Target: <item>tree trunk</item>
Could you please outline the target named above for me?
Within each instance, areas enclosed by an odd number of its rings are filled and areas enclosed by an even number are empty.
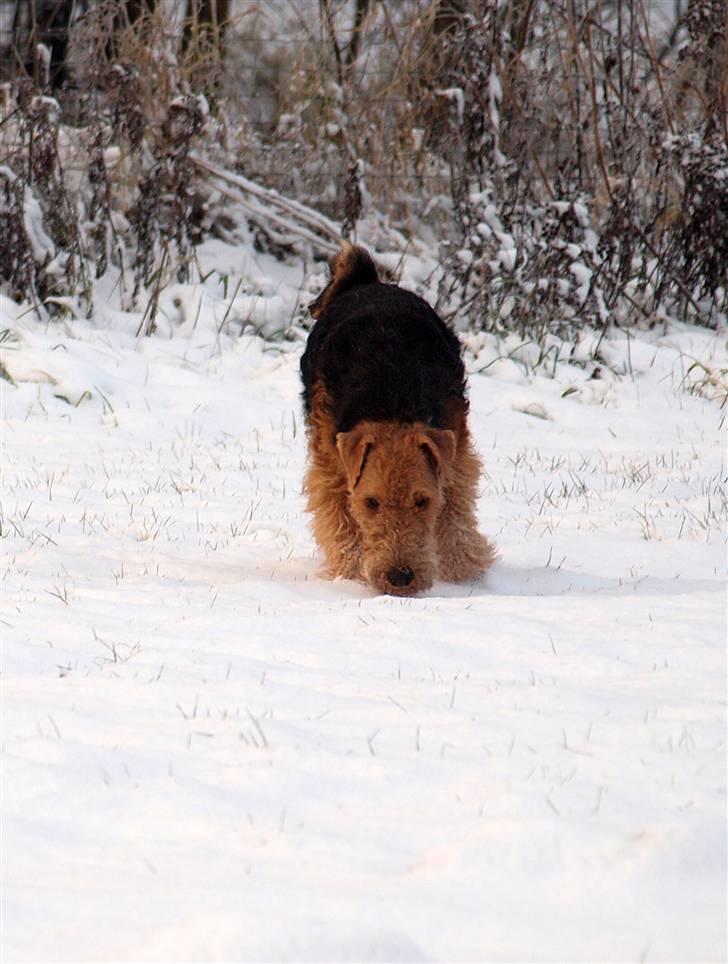
[[[106,46],[108,55],[111,60],[118,60],[119,52],[118,44],[116,39],[118,34],[136,23],[144,17],[152,14],[157,7],[157,0],[118,0],[118,9],[113,18],[113,35]]]
[[[349,69],[354,65],[357,59],[360,47],[361,37],[364,22],[371,5],[371,0],[356,0],[354,19],[351,39],[348,46],[346,56],[346,64]]]
[[[187,0],[187,9],[183,37],[183,49],[187,50],[195,46],[202,48],[211,43],[218,48],[218,55],[222,60],[224,35],[229,19],[229,0]]]
[[[64,0],[16,0],[13,29],[16,54],[26,71],[33,79],[37,87],[56,91],[63,87],[68,78],[67,60],[70,24],[73,12],[73,4]],[[48,56],[44,57],[38,49],[41,44],[48,50]]]

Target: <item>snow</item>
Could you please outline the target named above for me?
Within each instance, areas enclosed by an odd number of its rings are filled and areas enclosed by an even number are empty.
[[[587,267],[580,261],[573,261],[569,267],[570,272],[574,275],[578,284],[576,295],[579,304],[583,305],[590,291],[593,271]],[[575,244],[568,247],[579,248]]]
[[[300,489],[305,457],[297,368],[302,341],[264,342],[248,325],[290,324],[324,276],[304,279],[304,266],[217,246],[199,253],[205,286],[177,286],[164,293],[156,335],[137,339],[139,319],[98,298],[94,320],[40,325],[27,311],[2,300],[2,361],[15,383],[3,382],[3,715],[3,952],[5,961],[338,960],[716,961],[725,959],[725,550],[721,386],[726,362],[725,336],[686,327],[604,339],[597,374],[584,341],[573,365],[533,368],[538,351],[484,335],[468,337],[473,432],[488,469],[479,505],[482,530],[498,542],[500,561],[478,585],[437,585],[418,599],[379,598],[361,584],[321,580]],[[238,260],[247,278],[239,290],[222,274]]]
[[[435,94],[444,98],[455,104],[458,125],[462,123],[465,105],[465,95],[463,89],[459,87],[452,87],[445,89],[436,89]]]
[[[23,213],[24,227],[35,258],[39,261],[50,259],[55,252],[53,243],[46,233],[43,223],[43,215],[39,203],[27,186],[22,184],[23,200]],[[19,183],[19,179],[9,166],[0,165],[0,175],[15,192]],[[3,200],[3,209],[8,202]]]

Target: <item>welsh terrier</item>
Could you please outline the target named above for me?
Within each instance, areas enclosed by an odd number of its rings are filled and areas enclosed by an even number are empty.
[[[304,487],[313,521],[313,535],[326,556],[327,575],[363,580],[379,592],[405,597],[430,588],[435,579],[456,582],[474,581],[492,564],[496,550],[477,530],[475,503],[481,467],[468,431],[465,371],[458,339],[423,299],[395,285],[380,283],[374,262],[363,248],[345,243],[331,262],[331,280],[309,309],[315,320],[301,363],[309,458]]]

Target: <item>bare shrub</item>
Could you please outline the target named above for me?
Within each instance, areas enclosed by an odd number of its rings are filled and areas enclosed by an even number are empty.
[[[452,194],[458,244],[447,260],[451,287],[459,285],[464,307],[475,324],[486,328],[513,327],[537,337],[547,328],[565,334],[584,324],[651,322],[671,313],[713,325],[728,311],[727,290],[726,207],[727,165],[725,126],[720,130],[718,89],[712,67],[705,67],[705,86],[699,96],[687,96],[682,61],[668,48],[658,56],[646,5],[618,3],[591,8],[577,3],[549,0],[541,4],[539,18],[532,18],[534,4],[510,4],[507,16],[496,1],[475,4],[460,0],[457,13],[443,40],[439,63],[454,105],[447,124],[440,119],[438,130],[443,153],[453,158]],[[716,57],[715,11],[712,7],[713,33],[698,33]]]
[[[203,56],[181,55],[177,60],[173,29],[161,10],[153,8],[119,24],[119,2],[107,0],[89,7],[76,22],[70,47],[76,87],[58,99],[37,92],[29,78],[19,77],[13,88],[5,123],[0,129],[0,163],[5,164],[2,207],[4,277],[12,294],[53,310],[55,295],[68,294],[83,299],[91,311],[91,277],[103,275],[111,262],[121,271],[122,301],[127,308],[136,305],[142,291],[159,282],[163,271],[174,271],[178,278],[186,278],[204,213],[204,201],[195,186],[197,177],[189,155],[205,125],[208,111],[205,96],[189,94],[188,78],[206,66]],[[134,278],[130,293],[124,281],[128,265]],[[61,123],[63,109],[73,117],[73,126]]]
[[[196,244],[210,231],[229,238],[235,229],[220,198],[239,201],[259,243],[282,255],[296,246],[289,218],[303,217],[306,242],[331,241],[330,223],[299,206],[302,201],[335,220],[346,237],[361,228],[403,249],[414,236],[439,252],[440,306],[474,328],[518,332],[545,345],[552,336],[573,340],[580,328],[657,323],[672,315],[715,326],[728,316],[728,157],[725,5],[719,0],[676,0],[671,22],[661,25],[649,0],[588,4],[583,0],[377,0],[219,4],[220,20],[201,14],[183,23],[185,6],[135,2],[133,18],[119,0],[89,0],[71,26],[67,72],[74,84],[50,101],[31,79],[15,76],[0,132],[4,281],[12,295],[42,302],[66,289],[89,302],[90,278],[116,266],[129,306],[173,276],[189,278]],[[27,211],[36,202],[52,252],[29,237]],[[256,195],[251,181],[281,193]],[[295,198],[283,212],[279,195]]]

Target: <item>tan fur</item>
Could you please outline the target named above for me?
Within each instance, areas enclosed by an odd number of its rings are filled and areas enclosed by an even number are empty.
[[[329,577],[341,576],[353,579],[358,578],[360,573],[361,539],[359,531],[349,511],[347,478],[336,444],[335,426],[330,414],[325,388],[319,383],[313,391],[311,413],[308,423],[309,461],[304,483],[304,490],[312,520],[314,538],[326,556],[326,570]]]
[[[481,465],[471,443],[463,410],[451,412],[452,429],[434,429],[421,423],[361,422],[350,432],[336,434],[323,384],[315,386],[308,425],[309,464],[304,485],[315,538],[325,555],[328,576],[361,579],[380,592],[406,596],[429,588],[435,579],[457,582],[473,580],[481,575],[495,559],[494,547],[478,532],[475,507]],[[392,585],[391,572],[411,571],[413,578],[405,585]]]
[[[308,309],[313,318],[318,319],[324,311],[346,284],[356,277],[358,273],[371,271],[371,280],[376,279],[376,269],[369,255],[361,248],[353,246],[347,241],[342,241],[340,251],[330,259],[329,265],[331,277],[327,285],[318,297],[308,305]]]

